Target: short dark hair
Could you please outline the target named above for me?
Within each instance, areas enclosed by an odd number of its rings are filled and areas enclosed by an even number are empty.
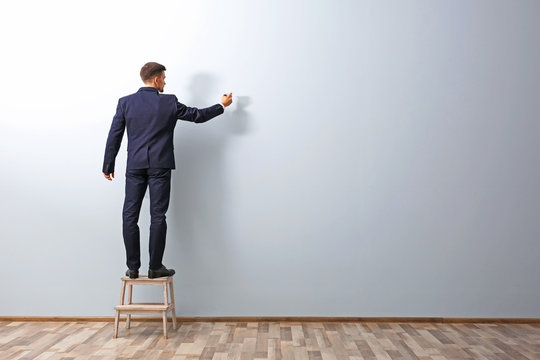
[[[155,62],[147,62],[141,69],[140,74],[141,78],[145,83],[151,80],[156,76],[160,76],[162,72],[166,70],[165,66]]]

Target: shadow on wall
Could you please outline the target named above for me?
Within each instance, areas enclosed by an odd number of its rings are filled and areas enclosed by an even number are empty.
[[[224,163],[228,142],[234,139],[233,135],[247,135],[249,131],[249,114],[246,109],[252,100],[248,96],[236,97],[233,92],[233,105],[225,109],[225,113],[202,124],[187,123],[180,120],[177,126],[175,136],[175,147],[176,169],[173,173],[172,182],[171,204],[168,214],[168,236],[166,256],[171,256],[172,263],[179,269],[177,277],[181,287],[189,292],[193,302],[184,300],[183,312],[196,313],[202,308],[211,309],[214,297],[224,296],[219,289],[226,287],[230,278],[230,265],[227,244],[229,239],[226,224],[227,212],[227,185],[224,178]],[[203,73],[193,76],[189,89],[190,99],[177,94],[179,101],[189,106],[203,108],[217,103],[209,94],[216,94],[215,76]]]

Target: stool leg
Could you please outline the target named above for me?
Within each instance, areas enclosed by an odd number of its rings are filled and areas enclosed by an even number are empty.
[[[166,310],[162,312],[163,324],[164,336],[166,340],[168,338],[167,329],[167,312]]]
[[[132,290],[133,286],[134,285],[130,284],[128,286],[128,304],[132,304]],[[130,327],[131,318],[131,314],[129,312],[127,315],[126,324],[126,328],[129,329]]]
[[[114,331],[113,338],[117,338],[118,333],[119,317],[120,313],[117,309],[115,317]]]
[[[165,282],[164,284],[163,282],[163,287],[164,301],[164,305],[169,305],[168,295],[168,291],[167,282]]]
[[[164,298],[164,305],[168,306],[169,304],[168,295],[168,291],[167,282],[164,282],[163,284]],[[163,318],[164,334],[165,338],[167,338],[167,316],[168,310],[164,310],[162,314]]]
[[[115,320],[114,331],[113,338],[117,338],[119,321],[120,313],[119,311],[116,311]],[[126,284],[126,283],[123,279],[122,281],[121,294],[120,301],[120,305],[123,305],[124,303],[125,292]]]
[[[174,290],[172,276],[171,279],[169,283],[170,290],[170,294],[172,307],[172,315],[173,329],[176,330],[177,326],[177,322],[175,309],[175,305]]]
[[[124,305],[125,292],[126,286],[126,281],[122,280],[121,296],[120,301],[120,305]]]

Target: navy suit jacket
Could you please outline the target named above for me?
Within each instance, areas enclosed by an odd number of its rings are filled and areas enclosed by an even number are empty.
[[[115,164],[115,159],[119,150],[125,129],[127,129],[128,143],[127,169],[169,168],[174,170],[175,162],[173,148],[173,141],[174,129],[178,119],[199,123],[205,122],[225,112],[221,104],[217,104],[207,108],[200,109],[193,107],[189,107],[179,102],[175,95],[162,94],[152,87],[142,87],[136,93],[120,98],[117,107],[107,139],[103,167],[103,172],[108,174],[114,172]]]

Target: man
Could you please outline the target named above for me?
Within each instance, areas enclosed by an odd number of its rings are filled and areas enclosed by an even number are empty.
[[[141,68],[140,75],[145,86],[140,88],[136,93],[120,98],[107,140],[104,159],[103,172],[106,179],[110,181],[114,178],[115,159],[120,147],[125,128],[127,129],[128,143],[125,196],[123,211],[123,235],[126,252],[128,269],[125,274],[131,278],[137,278],[140,265],[140,238],[138,220],[143,198],[148,186],[150,194],[150,208],[151,218],[149,248],[150,259],[148,277],[153,278],[171,276],[176,272],[172,269],[167,269],[162,263],[166,237],[166,212],[169,206],[170,192],[171,170],[175,168],[173,148],[173,137],[177,119],[200,123],[205,122],[223,113],[225,108],[232,103],[232,92],[222,96],[221,103],[202,109],[187,106],[179,102],[175,95],[162,94],[165,84],[165,66],[150,61]]]

